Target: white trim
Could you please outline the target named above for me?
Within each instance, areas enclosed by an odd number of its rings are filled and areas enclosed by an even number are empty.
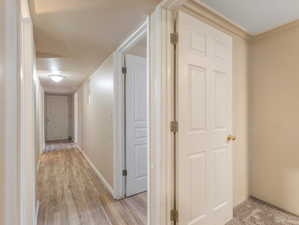
[[[161,8],[168,10],[174,10],[178,8],[184,4],[184,3],[188,1],[189,0],[163,0],[158,6],[156,9],[163,9]]]
[[[37,162],[36,173],[37,174],[38,174],[40,167],[41,162],[40,158],[42,154],[43,153],[40,153],[38,158],[39,158]],[[43,149],[43,151],[44,151],[44,150]]]
[[[125,135],[124,128],[125,130],[124,121],[124,90],[124,81],[122,72],[123,60],[123,53],[125,52],[137,43],[146,34],[148,27],[148,19],[138,29],[123,42],[114,54],[114,90],[113,123],[113,138],[114,136],[113,145],[114,147],[113,152],[113,156],[114,166],[113,170],[114,186],[114,199],[120,199],[125,196],[124,189],[124,178],[122,175],[122,170],[124,169],[125,161],[124,163],[125,157],[124,153],[125,145]]]
[[[213,13],[227,21],[233,25],[237,27],[244,32],[252,35],[252,33],[251,33],[246,29],[239,24],[234,22],[230,19],[225,16],[221,13],[208,5],[205,3],[204,3],[200,0],[192,0],[196,3],[204,7]]]
[[[19,155],[19,179],[20,193],[19,191],[20,199],[20,223],[23,225],[31,225],[35,223],[36,211],[36,164],[35,151],[37,146],[35,141],[36,137],[35,115],[34,100],[34,70],[35,56],[34,51],[35,51],[33,38],[32,23],[28,9],[28,1],[24,0],[20,2],[22,7],[20,22],[20,37],[19,41],[20,55],[20,64],[21,62],[19,78],[19,107],[18,111],[19,115],[19,136],[20,140],[19,147],[20,154]],[[18,224],[16,223],[8,223],[11,224]]]
[[[46,140],[46,142],[50,142],[61,141],[68,141],[68,138],[53,138],[55,139],[50,139]]]
[[[151,52],[150,57],[151,63],[150,67],[151,71],[151,86],[150,90],[151,104],[150,103],[151,113],[150,136],[151,140],[150,144],[151,148],[151,181],[156,182],[151,185],[152,191],[155,195],[151,197],[151,205],[152,215],[151,213],[152,224],[167,225],[173,224],[170,220],[170,211],[173,207],[173,152],[173,137],[169,129],[169,124],[173,117],[173,55],[173,47],[170,43],[170,33],[173,32],[174,26],[173,11],[162,6],[157,8],[151,17],[151,38],[150,42],[151,48]],[[167,1],[168,6],[173,10],[174,5]],[[174,4],[179,1],[174,0]]]
[[[150,46],[148,54],[149,102],[148,107],[150,119],[149,132],[149,163],[148,217],[148,225],[169,225],[173,223],[170,220],[170,211],[173,206],[173,167],[172,163],[173,155],[173,137],[169,130],[169,123],[173,118],[173,48],[169,41],[170,32],[173,32],[174,24],[173,12],[187,0],[164,0],[155,10],[150,16],[147,22],[148,36],[148,46]],[[117,50],[114,55],[114,89],[115,93],[113,122],[114,122],[114,197],[117,199],[124,197],[122,186],[123,178],[121,173],[124,163],[123,151],[124,147],[124,106],[123,95],[124,91],[122,71],[123,57],[122,53],[127,49],[146,32],[145,23],[122,44]]]
[[[161,87],[162,70],[161,72],[162,64],[162,39],[161,41],[162,35],[162,9],[158,7],[152,14],[150,18],[150,40],[149,38],[150,46],[150,86],[149,90],[150,94],[150,134],[149,132],[150,140],[149,144],[150,152],[150,178],[152,182],[150,184],[150,195],[149,193],[150,201],[150,224],[159,225],[166,225],[167,223],[163,218],[165,214],[164,208],[166,207],[162,200],[164,193],[163,189],[166,188],[161,185],[161,178],[163,177],[163,173],[161,170],[161,165],[163,162],[163,157],[161,157],[161,117],[161,91],[162,85]]]
[[[37,201],[35,212],[35,220],[34,224],[37,225],[38,225],[38,216],[40,207],[40,203],[41,202]]]
[[[150,186],[151,182],[150,173],[151,175],[150,166],[151,159],[150,146],[150,135],[149,137],[150,131],[150,29],[149,18],[147,18],[146,37],[146,73],[147,73],[146,77],[147,93],[146,92],[147,100],[147,128],[147,141],[148,145],[147,158],[148,162],[147,171],[148,176],[147,177],[148,190],[147,191],[147,216],[147,225],[150,225],[151,223],[152,210],[150,206],[151,206],[151,195],[154,195]]]
[[[102,174],[95,166],[85,153],[81,148],[80,146],[77,146],[78,149],[87,161],[91,167],[95,172],[101,181],[107,189],[111,194],[113,196],[114,196],[114,192],[112,187],[109,183],[104,177]]]
[[[116,53],[122,53],[134,46],[138,40],[142,39],[144,34],[146,33],[148,24],[148,20],[146,20],[141,26],[126,39],[121,45],[117,48]]]
[[[211,12],[227,21],[228,22],[235,26],[244,32],[248,34],[252,34],[250,32],[239,24],[234,22],[228,18],[218,11],[209,6],[208,4],[204,3],[200,0],[192,0],[192,1],[201,6],[207,9]],[[174,10],[178,8],[188,1],[189,0],[164,0],[160,3],[160,7],[163,8],[170,10]]]
[[[172,164],[173,158],[173,137],[169,131],[169,123],[173,118],[174,109],[173,105],[174,103],[173,98],[174,90],[173,81],[174,77],[173,68],[173,57],[174,59],[173,46],[169,43],[170,34],[173,30],[176,10],[187,2],[187,0],[163,0],[151,16],[150,29],[151,63],[150,68],[151,80],[150,84],[151,110],[151,122],[150,126],[151,132],[150,136],[151,162],[151,181],[154,182],[151,192],[156,193],[151,198],[151,215],[151,224],[160,225],[171,225],[170,216],[170,211],[173,207],[174,194],[173,193],[174,188],[173,175],[174,169]]]

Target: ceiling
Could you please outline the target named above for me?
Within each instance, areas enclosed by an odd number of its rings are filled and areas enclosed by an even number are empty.
[[[74,92],[83,81],[96,70],[99,65],[140,25],[145,21],[146,16],[153,10],[160,0],[29,0],[34,26],[34,35],[37,53],[37,71],[41,79],[42,84],[47,92],[56,93],[69,93]],[[298,19],[299,17],[299,0],[252,0],[248,1],[232,0],[198,0],[221,14],[234,23],[240,25],[243,29],[252,34],[258,34]],[[53,83],[48,76],[51,74],[61,74],[67,78],[60,83]]]
[[[211,8],[219,12],[227,18],[234,23],[239,25],[245,30],[251,34],[256,34],[264,32],[270,30],[279,26],[293,21],[299,19],[299,0],[199,0]]]
[[[34,33],[37,55],[37,72],[41,79],[42,84],[47,92],[56,93],[69,93],[74,92],[83,81],[96,70],[103,61],[107,57],[134,31],[145,21],[147,15],[153,10],[160,0],[30,0],[31,11],[34,27]],[[62,74],[66,79],[59,83],[54,83],[47,77],[51,74]]]

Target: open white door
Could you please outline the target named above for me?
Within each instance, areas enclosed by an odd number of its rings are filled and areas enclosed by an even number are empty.
[[[47,113],[46,111],[47,119],[47,141],[54,140],[63,140],[68,139],[69,135],[69,109],[68,96],[51,95],[47,95],[46,98],[46,107]]]
[[[130,55],[126,55],[126,65],[127,69],[126,80],[126,165],[127,169],[126,186],[126,196],[130,196],[147,190],[147,164],[148,146],[147,139],[148,141],[147,126],[147,96],[146,59],[141,57]]]
[[[178,225],[223,225],[232,218],[232,158],[230,136],[232,128],[232,38],[195,18],[179,11],[177,25],[178,39],[177,52],[178,60],[177,89],[177,119],[178,123],[177,144],[177,201],[179,216]]]

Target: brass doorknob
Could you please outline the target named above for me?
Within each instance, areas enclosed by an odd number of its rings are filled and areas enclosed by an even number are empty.
[[[236,140],[236,136],[230,135],[228,137],[227,135],[227,139],[228,143],[230,141],[235,141]]]

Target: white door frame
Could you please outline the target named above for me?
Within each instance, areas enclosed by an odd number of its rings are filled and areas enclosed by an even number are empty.
[[[170,35],[174,30],[176,11],[188,2],[187,0],[163,0],[151,15],[149,21],[150,35],[149,33],[150,50],[149,54],[150,86],[149,90],[150,102],[150,159],[151,161],[149,178],[150,176],[149,209],[149,225],[169,225],[174,224],[170,219],[171,211],[174,207],[174,161],[174,137],[170,130],[170,123],[174,118],[174,74],[175,70],[174,63],[175,54],[173,45],[170,42]],[[195,14],[199,15],[205,18],[211,11],[206,7],[195,11]],[[217,24],[219,21],[210,15],[208,20]],[[193,0],[200,6],[203,6],[199,0]],[[217,16],[217,12],[212,12]]]
[[[156,174],[152,173],[151,179],[155,181],[159,181],[159,173],[161,178],[155,190],[156,200],[153,205],[160,211],[152,211],[151,218],[158,219],[158,217],[152,214],[157,213],[161,220],[156,220],[156,224],[160,225],[164,224],[169,225],[174,223],[170,221],[170,211],[173,207],[174,193],[173,194],[174,186],[173,174],[174,168],[172,163],[169,163],[170,159],[173,159],[173,142],[174,140],[172,134],[169,133],[169,122],[173,120],[173,114],[174,104],[173,100],[174,94],[174,60],[173,46],[169,42],[170,35],[173,31],[176,14],[176,11],[180,8],[199,18],[205,23],[215,25],[216,29],[224,30],[229,34],[234,34],[245,40],[249,38],[248,34],[238,25],[235,24],[216,11],[210,8],[199,0],[193,0],[193,3],[186,0],[164,0],[157,8],[154,15],[151,19],[151,35],[156,36],[151,39],[151,51],[155,51],[151,55],[158,55],[154,53],[157,51],[161,54],[161,58],[150,57],[151,60],[156,60],[156,62],[152,62],[150,67],[152,80],[149,85],[153,85],[150,91],[157,91],[157,85],[160,92],[157,96],[149,96],[154,98],[151,104],[151,114],[153,117],[155,109],[158,116],[151,120],[151,149],[155,149],[155,153],[151,152],[151,156],[155,159],[161,159],[161,167],[155,169]],[[159,98],[162,104],[157,107],[157,102]],[[234,130],[234,124],[232,120],[232,130]],[[152,138],[155,134],[157,139]],[[159,84],[154,83],[159,80]]]
[[[114,157],[114,194],[113,192],[114,198],[119,199],[123,198],[125,195],[125,190],[124,186],[125,184],[125,180],[122,174],[122,170],[124,169],[125,161],[125,117],[124,119],[125,111],[124,93],[125,93],[124,77],[122,73],[122,69],[124,60],[124,53],[138,42],[147,33],[148,29],[148,23],[147,21],[139,27],[116,51],[114,54],[114,94],[115,92],[114,101],[114,113],[113,117],[114,125],[113,123],[114,129],[113,128],[114,136]],[[148,65],[147,68],[147,78],[149,73],[148,70]]]
[[[149,128],[149,143],[148,186],[148,218],[148,225],[171,225],[170,212],[173,206],[173,166],[172,162],[173,156],[172,150],[173,136],[169,129],[169,124],[173,117],[174,108],[173,99],[173,47],[169,41],[170,33],[173,32],[174,24],[173,12],[178,7],[182,5],[186,0],[165,0],[157,6],[154,12],[147,18],[146,22],[137,29],[116,51],[114,55],[114,116],[113,114],[114,127],[114,198],[121,199],[124,195],[122,170],[124,163],[124,146],[125,142],[124,137],[124,82],[121,69],[123,65],[123,53],[128,49],[147,32],[147,63],[148,85],[148,92],[149,100],[148,104]]]
[[[150,167],[151,191],[149,194],[150,199],[150,221],[149,225],[170,225],[175,223],[171,219],[171,211],[174,207],[174,181],[174,136],[170,129],[170,122],[174,120],[174,93],[175,81],[174,76],[175,69],[174,60],[175,56],[174,51],[174,47],[170,41],[170,35],[174,32],[176,11],[188,0],[163,0],[150,17],[150,97],[150,145],[151,169]]]
[[[68,129],[68,135],[67,140],[70,135],[69,130],[70,132],[70,123],[72,123],[72,133],[71,133],[74,139],[75,130],[75,126],[74,101],[74,94],[60,94],[45,92],[44,95],[44,126],[45,138],[45,142],[50,141],[55,141],[53,140],[48,140],[48,124],[47,111],[48,113],[47,104],[48,104],[47,99],[48,96],[59,96],[63,97],[64,96],[68,98],[67,102],[68,106],[68,110],[70,110],[70,108],[73,108],[71,109],[73,116],[69,122]],[[73,102],[70,102],[69,100],[70,96],[73,100]],[[73,104],[73,107],[71,107],[70,106],[70,104]],[[70,113],[70,111],[67,112]]]
[[[148,46],[150,46],[148,53],[149,90],[149,158],[150,162],[149,167],[149,185],[148,200],[149,204],[148,211],[148,225],[169,225],[174,223],[170,219],[170,212],[174,205],[174,166],[173,162],[174,156],[173,148],[174,139],[173,135],[169,130],[170,121],[174,120],[174,52],[173,45],[169,42],[170,34],[174,31],[175,15],[177,9],[186,4],[187,6],[187,0],[163,0],[149,17],[147,21],[148,39]],[[122,131],[124,131],[121,121],[123,117],[123,100],[123,87],[120,85],[122,80],[121,75],[122,54],[140,34],[143,28],[140,28],[119,48],[115,55],[116,68],[115,79],[120,82],[115,84],[116,92],[116,98],[122,101],[115,101],[115,117],[119,117],[115,121],[115,128],[119,127],[119,133],[116,134],[115,144],[115,178],[114,182],[115,197],[123,196],[120,188],[119,189],[122,178],[120,173],[121,167],[117,166],[121,159],[117,155],[124,143]],[[200,6],[198,10],[194,9],[194,13],[205,18],[211,22],[217,24],[222,23],[211,15],[211,10],[197,0],[193,0]],[[212,14],[222,18],[224,18],[216,12],[212,10]],[[230,30],[230,26],[224,26],[224,29]],[[236,33],[243,35],[239,31]],[[117,176],[116,171],[119,171]]]
[[[35,135],[34,104],[34,87],[33,85],[35,58],[34,50],[33,31],[32,21],[29,12],[27,1],[22,1],[21,5],[22,7],[21,13],[20,30],[20,74],[18,86],[20,92],[18,93],[19,97],[19,126],[18,124],[20,142],[19,143],[19,174],[20,178],[18,184],[20,188],[20,203],[19,207],[20,211],[20,224],[31,225],[35,223],[37,218],[36,185],[36,173],[35,140]]]

